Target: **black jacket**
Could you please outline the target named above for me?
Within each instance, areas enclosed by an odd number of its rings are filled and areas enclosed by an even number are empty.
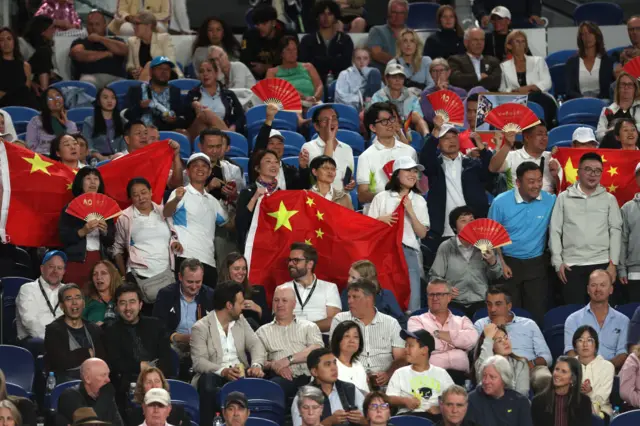
[[[254,72],[251,66],[252,62],[267,64],[273,67],[281,64],[279,44],[281,39],[285,36],[289,35],[297,37],[297,33],[286,28],[282,22],[277,21],[274,38],[269,39],[261,37],[257,28],[251,28],[246,31],[243,37],[240,59],[253,73],[256,78],[260,79],[264,78],[264,74],[258,74]]]
[[[48,325],[46,327],[44,343],[45,347],[44,361],[45,365],[45,371],[52,371],[58,375],[67,375],[67,370],[78,368],[87,359],[94,357],[102,359],[106,359],[106,353],[102,339],[102,329],[97,325],[87,321],[83,321],[86,328],[93,342],[94,356],[91,355],[88,348],[81,348],[71,351],[69,345],[69,340],[68,327],[64,321],[64,316],[61,316]]]
[[[445,173],[442,167],[443,160],[441,156],[437,154],[438,139],[429,134],[420,156],[420,161],[424,168],[429,181],[428,208],[430,220],[430,230],[441,237],[448,218],[445,215],[445,210],[447,193]],[[489,178],[488,166],[492,156],[490,151],[485,149],[480,152],[480,159],[473,159],[466,156],[462,158],[462,183],[463,195],[467,206],[471,208],[476,218],[487,217],[489,205],[485,190],[485,186]]]
[[[244,254],[247,235],[251,225],[254,211],[249,211],[247,207],[257,188],[256,183],[252,183],[240,192],[236,206],[236,220],[235,218],[236,229],[237,245],[240,252]]]
[[[140,370],[140,362],[158,360],[157,367],[161,369],[166,377],[172,377],[172,362],[170,345],[166,335],[165,327],[161,320],[152,317],[140,316],[139,322],[134,325],[127,324],[120,318],[104,330],[104,342],[107,354],[107,362],[111,370],[111,376],[120,383],[126,385],[123,389],[130,383],[136,381]],[[136,356],[129,328],[133,328],[147,354],[142,356]]]
[[[328,47],[319,32],[314,33],[305,35],[300,42],[298,58],[300,62],[308,62],[314,65],[325,85],[328,73],[331,71],[336,81],[339,73],[351,66],[354,47],[353,42],[350,36],[342,32],[338,32],[329,42]]]
[[[73,424],[73,414],[76,409],[83,407],[90,407],[94,409],[100,421],[110,422],[112,426],[124,426],[124,424],[118,410],[115,399],[115,388],[110,382],[101,388],[97,399],[94,399],[88,395],[82,382],[78,385],[64,390],[61,394],[58,403],[58,409],[56,415],[56,426],[68,426]]]
[[[468,399],[468,409],[465,417],[465,421],[471,421],[484,426],[532,426],[530,402],[528,398],[509,388],[505,389],[503,397],[497,399],[484,393],[482,386],[478,386],[475,390],[470,393]],[[554,423],[551,422],[544,426],[550,426]],[[592,423],[584,423],[589,425]]]
[[[187,128],[186,124],[181,96],[181,92],[179,88],[173,86],[169,86],[170,94],[170,110],[174,112],[177,118],[175,122],[169,123],[154,115],[153,121],[159,130],[172,130],[178,128]],[[130,121],[136,120],[140,120],[143,115],[151,112],[150,108],[141,108],[140,103],[142,100],[142,85],[130,87],[127,93],[127,99],[129,107],[125,114],[126,118]],[[146,85],[148,91],[147,95],[147,99],[151,99],[151,85]]]
[[[549,426],[555,424],[555,413],[546,412],[546,399],[544,394],[538,394],[533,399],[531,406],[531,414],[533,422],[533,426]],[[587,395],[581,394],[579,406],[575,416],[568,415],[567,426],[577,426],[590,425],[592,416],[592,404],[590,399]]]
[[[61,242],[63,246],[63,250],[68,257],[68,261],[79,262],[84,262],[86,255],[86,237],[81,238],[78,234],[79,230],[85,226],[85,221],[69,214],[65,212],[68,205],[63,208],[59,221],[59,234]],[[115,224],[113,218],[106,221],[108,226],[107,235],[100,234],[100,246],[102,257],[106,258],[107,250],[114,244],[115,238]]]
[[[153,308],[153,317],[158,318],[164,325],[166,332],[167,338],[176,331],[181,319],[181,295],[179,283],[174,283],[160,290]],[[203,285],[196,297],[197,306],[196,315],[196,320],[201,319],[213,310],[213,289]]]
[[[441,57],[442,58],[447,59],[451,56],[465,53],[465,48],[463,42],[463,36],[458,35],[455,30],[448,30],[440,29],[429,36],[425,43],[423,51],[423,56],[428,56],[433,59]]]
[[[532,15],[541,16],[541,0],[474,0],[472,7],[472,11],[477,20],[480,21],[483,16],[489,16],[493,8],[497,6],[504,6],[510,11],[512,18],[511,20],[515,28],[522,28]],[[526,28],[529,26],[524,26]]]
[[[227,126],[235,125],[237,133],[244,133],[245,121],[245,114],[241,104],[233,91],[221,87],[220,94],[222,102],[225,108],[225,116],[221,117]],[[202,95],[200,90],[201,86],[200,84],[189,91],[186,97],[183,107],[185,122],[185,127],[189,128],[197,116],[191,105],[193,101],[197,100],[199,101]]]
[[[579,81],[579,56],[576,54],[567,60],[565,67],[565,83],[567,99],[581,98],[584,95],[580,92]],[[607,55],[601,57],[601,62],[599,72],[599,77],[600,91],[597,98],[608,99],[611,84],[614,80],[613,67],[613,60]]]

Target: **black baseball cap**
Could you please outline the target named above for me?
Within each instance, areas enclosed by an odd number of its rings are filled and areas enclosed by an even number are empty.
[[[229,407],[229,405],[233,404],[237,404],[244,408],[248,408],[248,401],[244,393],[236,391],[232,392],[230,392],[227,396],[225,402],[225,408]]]
[[[423,329],[419,330],[414,331],[416,332],[411,332],[407,330],[402,330],[400,334],[401,338],[405,340],[410,337],[416,339],[422,346],[426,346],[429,350],[429,354],[431,355],[435,348],[435,341],[432,335],[427,331]]]

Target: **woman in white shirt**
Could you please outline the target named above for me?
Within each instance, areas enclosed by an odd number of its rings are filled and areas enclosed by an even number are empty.
[[[640,92],[640,86],[637,80],[629,74],[623,71],[617,78],[614,91],[614,102],[610,105],[602,110],[600,115],[596,132],[596,139],[601,142],[600,148],[620,148],[620,143],[615,141],[614,128],[619,119],[626,118],[634,120],[637,126],[640,126],[640,103],[637,99]]]
[[[357,359],[362,352],[364,347],[364,342],[360,327],[354,321],[343,321],[337,325],[331,337],[331,347],[332,353],[336,356],[338,369],[338,379],[342,381],[352,383],[365,394],[369,393],[370,389],[368,384],[367,373],[364,367]]]
[[[401,201],[405,208],[404,226],[402,243],[409,272],[411,294],[408,309],[412,312],[421,307],[421,299],[420,282],[422,270],[419,257],[421,255],[420,240],[426,236],[430,225],[426,201],[419,191],[417,185],[419,178],[419,172],[424,171],[424,166],[417,164],[410,156],[403,156],[395,160],[393,166],[393,173],[383,192],[376,195],[373,199],[369,209],[367,215],[384,222],[391,226],[396,223],[398,219],[396,211]]]
[[[364,48],[355,48],[353,52],[353,65],[340,73],[336,82],[334,99],[335,103],[340,103],[350,105],[354,107],[359,111],[371,102],[372,96],[382,87],[382,80],[380,72],[375,68],[369,67],[370,59],[370,54],[368,50]]]
[[[336,190],[333,185],[336,175],[337,166],[334,159],[326,155],[322,155],[313,159],[310,164],[311,173],[317,182],[310,189],[323,197],[340,205],[353,211],[353,207],[350,195],[342,190]]]
[[[606,419],[608,425],[608,419],[612,412],[612,407],[609,399],[612,389],[615,372],[615,368],[612,363],[606,360],[602,356],[598,355],[599,341],[597,332],[591,326],[585,325],[578,328],[573,335],[572,342],[574,350],[577,354],[577,358],[582,367],[582,378],[581,391],[591,399],[594,414]]]
[[[405,86],[409,88],[413,94],[419,97],[422,91],[435,85],[429,71],[432,60],[429,56],[423,56],[423,44],[416,31],[407,28],[402,30],[396,42],[396,47],[397,57],[390,62],[396,62],[403,66],[406,74]]]

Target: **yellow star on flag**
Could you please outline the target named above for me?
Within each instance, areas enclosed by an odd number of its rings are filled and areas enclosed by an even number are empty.
[[[318,219],[319,220],[323,220],[324,213],[322,213],[319,211],[317,211],[316,215]]]
[[[67,190],[72,190],[72,187],[73,183],[71,182],[67,184]]]
[[[617,167],[610,166],[608,171],[607,171],[610,175],[612,177],[618,174],[617,169]]]
[[[317,237],[317,238],[322,239],[324,234],[325,233],[321,230],[323,229],[318,229],[316,230],[315,230]]]
[[[608,162],[605,157],[604,155],[605,154],[601,155],[602,162],[605,163],[603,162]]]
[[[305,244],[312,246],[313,245],[310,239],[306,239],[305,242]]]
[[[281,201],[279,207],[278,211],[268,213],[268,215],[277,219],[277,222],[274,230],[277,230],[283,226],[291,231],[292,229],[290,222],[291,217],[298,213],[298,211],[288,211],[283,201]]]
[[[614,193],[617,190],[618,186],[616,186],[612,183],[607,189],[610,193]]]
[[[309,197],[308,197],[306,201],[306,204],[310,207],[312,207],[315,203],[313,199]]]
[[[54,163],[43,160],[40,155],[36,153],[33,158],[29,158],[23,157],[25,161],[31,164],[31,169],[30,173],[35,173],[33,172],[41,171],[47,175],[51,176],[50,172],[47,170],[50,165],[51,167]]]
[[[567,182],[571,184],[575,183],[577,179],[577,169],[573,166],[572,162],[571,157],[569,157],[564,167],[564,171],[566,178]]]

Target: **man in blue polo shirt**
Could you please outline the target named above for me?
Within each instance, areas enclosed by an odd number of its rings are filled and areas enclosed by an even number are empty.
[[[528,161],[520,164],[516,170],[516,188],[503,193],[496,197],[490,208],[488,217],[502,224],[506,229],[513,244],[503,247],[501,253],[505,285],[511,294],[514,307],[522,307],[530,312],[537,323],[541,324],[546,309],[547,287],[547,261],[544,253],[547,231],[556,197],[542,190],[543,182],[543,172],[538,164]]]
[[[577,356],[573,346],[573,335],[580,326],[587,325],[595,329],[598,335],[599,345],[596,352],[614,365],[617,371],[621,368],[627,357],[627,333],[629,325],[629,318],[609,306],[609,298],[613,291],[613,284],[610,274],[602,269],[597,269],[590,274],[587,289],[590,301],[585,307],[569,316],[565,322],[564,337],[565,352],[570,356]]]

